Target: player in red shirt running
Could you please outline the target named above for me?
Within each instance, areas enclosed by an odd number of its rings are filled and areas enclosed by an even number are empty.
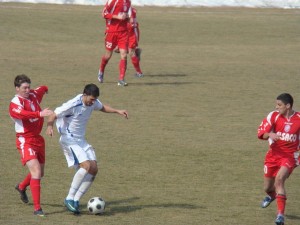
[[[138,46],[140,36],[139,23],[137,22],[137,18],[136,13],[137,15],[137,11],[136,9],[132,7],[131,13],[129,16],[130,18],[128,22],[128,32],[129,36],[128,43],[129,54],[131,58],[131,61],[136,71],[135,77],[140,78],[144,76],[141,70],[140,65],[140,60],[141,50]],[[117,46],[115,50],[115,52],[118,53],[120,52]]]
[[[41,86],[33,90],[30,88],[31,80],[25,74],[16,76],[14,82],[16,93],[9,106],[9,112],[11,117],[15,123],[16,139],[16,145],[21,157],[21,161],[23,165],[27,165],[29,172],[23,181],[16,185],[15,189],[20,193],[21,200],[25,203],[28,203],[28,198],[26,193],[26,189],[29,185],[32,194],[34,209],[34,215],[44,216],[40,203],[40,181],[44,174],[45,154],[45,143],[44,138],[40,135],[43,125],[44,119],[42,118],[50,115],[54,112],[47,108],[43,110],[41,109],[40,104],[44,95],[48,90],[47,86]]]
[[[104,71],[106,66],[112,55],[113,51],[117,45],[120,50],[120,55],[121,59],[119,65],[119,77],[118,86],[128,86],[124,79],[127,67],[128,42],[128,37],[127,22],[129,19],[129,15],[131,12],[131,0],[107,0],[103,10],[102,15],[106,21],[105,42],[105,46],[106,50],[104,55],[102,57],[99,69],[98,75],[98,79],[101,84],[104,78]]]
[[[299,164],[299,145],[300,123],[300,113],[293,110],[293,97],[287,93],[283,93],[277,97],[276,104],[276,110],[269,113],[267,117],[263,120],[258,129],[258,138],[269,141],[270,148],[266,155],[264,165],[264,189],[267,194],[261,205],[263,209],[269,206],[272,201],[276,199],[277,205],[277,216],[275,222],[276,225],[284,225],[284,214],[286,203],[286,197],[285,182],[292,172]]]

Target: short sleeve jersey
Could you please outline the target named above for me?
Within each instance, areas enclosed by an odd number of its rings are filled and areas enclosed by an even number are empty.
[[[102,16],[106,19],[106,33],[126,31],[127,29],[127,25],[128,19],[125,20],[113,19],[113,15],[117,15],[121,13],[124,13],[131,14],[131,4],[130,0],[107,0],[102,12]]]
[[[137,19],[137,13],[136,9],[132,7],[131,9],[132,9],[129,15],[129,17],[131,18],[130,22],[129,20],[127,25],[128,27],[128,31],[132,31],[139,26]]]
[[[300,116],[299,112],[295,112],[289,119],[283,116],[276,111],[271,111],[268,115],[261,123],[258,129],[258,138],[262,139],[264,133],[274,132],[281,137],[275,143],[272,139],[268,139],[271,151],[276,154],[284,156],[288,156],[299,150],[299,146],[300,124]]]
[[[30,90],[29,98],[24,98],[20,96],[16,95],[11,101],[9,107],[9,112],[11,117],[15,123],[16,136],[32,137],[40,134],[43,126],[44,119],[40,115],[40,111],[42,111],[40,104],[44,95],[48,90],[47,86],[41,86],[33,90]]]
[[[92,106],[87,106],[82,101],[83,94],[79,94],[74,98],[65,103],[61,106],[56,108],[54,111],[57,117],[56,125],[59,133],[63,135],[70,135],[71,137],[82,138],[85,136],[87,123],[91,115],[92,111],[96,110],[100,111],[103,107],[103,104],[97,99]]]

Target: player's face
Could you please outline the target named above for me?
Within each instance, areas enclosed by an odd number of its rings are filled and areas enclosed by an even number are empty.
[[[276,109],[281,115],[285,115],[290,107],[290,104],[284,104],[281,100],[277,100],[276,103]]]
[[[93,96],[83,95],[83,101],[86,106],[90,106],[93,105],[97,98]]]
[[[16,87],[16,89],[17,95],[18,95],[24,98],[29,98],[30,88],[30,84],[28,83],[22,83],[20,87]]]

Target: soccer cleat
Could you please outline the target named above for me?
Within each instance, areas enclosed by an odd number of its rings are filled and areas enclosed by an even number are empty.
[[[98,74],[98,81],[101,83],[103,83],[104,79],[104,73],[100,72]]]
[[[124,81],[126,80],[119,80],[118,82],[118,86],[127,86],[128,84]]]
[[[139,60],[140,62],[141,58],[141,55],[142,49],[138,48],[136,48],[135,51],[135,53],[137,57]]]
[[[74,206],[74,201],[73,200],[69,200],[65,199],[64,202],[64,203],[68,210],[74,213],[78,212],[77,211],[75,207]]]
[[[144,77],[143,73],[137,73],[136,72],[135,77],[140,78]]]
[[[28,197],[26,193],[26,189],[22,190],[19,189],[19,185],[18,183],[15,187],[15,189],[19,192],[20,196],[20,200],[21,199],[23,203],[28,203],[29,202]]]
[[[273,199],[269,196],[266,196],[263,200],[261,204],[261,207],[264,208],[268,207],[271,203],[271,202],[275,200]]]
[[[41,208],[38,210],[34,211],[34,215],[41,216],[39,217],[44,217],[45,215]]]
[[[275,224],[278,225],[284,225],[284,216],[282,215],[278,215],[275,221]]]
[[[77,212],[73,212],[76,214],[80,214],[79,201],[74,201],[74,207],[76,211]]]

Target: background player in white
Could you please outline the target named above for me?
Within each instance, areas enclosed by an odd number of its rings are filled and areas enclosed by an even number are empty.
[[[43,110],[41,109],[40,104],[44,96],[48,91],[48,86],[40,86],[35,89],[30,89],[31,81],[29,77],[24,74],[22,74],[15,77],[14,84],[16,90],[16,94],[9,105],[9,112],[11,117],[15,123],[16,139],[16,145],[21,157],[21,161],[23,165],[27,165],[29,172],[25,178],[20,183],[15,186],[15,189],[19,192],[21,199],[24,203],[29,203],[26,192],[26,188],[30,186],[33,201],[34,211],[34,215],[45,216],[40,204],[41,187],[40,182],[44,174],[45,154],[45,143],[44,138],[40,135],[43,125],[44,119],[42,118],[53,114],[53,111],[47,108]]]
[[[65,204],[68,210],[76,214],[80,213],[79,208],[79,200],[87,191],[90,187],[98,171],[98,170],[95,152],[92,146],[85,140],[86,126],[93,110],[100,111],[107,113],[116,113],[125,117],[128,118],[128,114],[126,110],[115,109],[107,105],[103,104],[97,99],[100,94],[99,88],[94,84],[89,84],[84,87],[83,94],[78,95],[55,109],[54,114],[49,117],[46,134],[53,136],[53,125],[55,120],[57,119],[56,124],[58,131],[61,136],[59,141],[67,161],[69,167],[74,166],[77,170],[73,178],[69,192],[65,200]]]

